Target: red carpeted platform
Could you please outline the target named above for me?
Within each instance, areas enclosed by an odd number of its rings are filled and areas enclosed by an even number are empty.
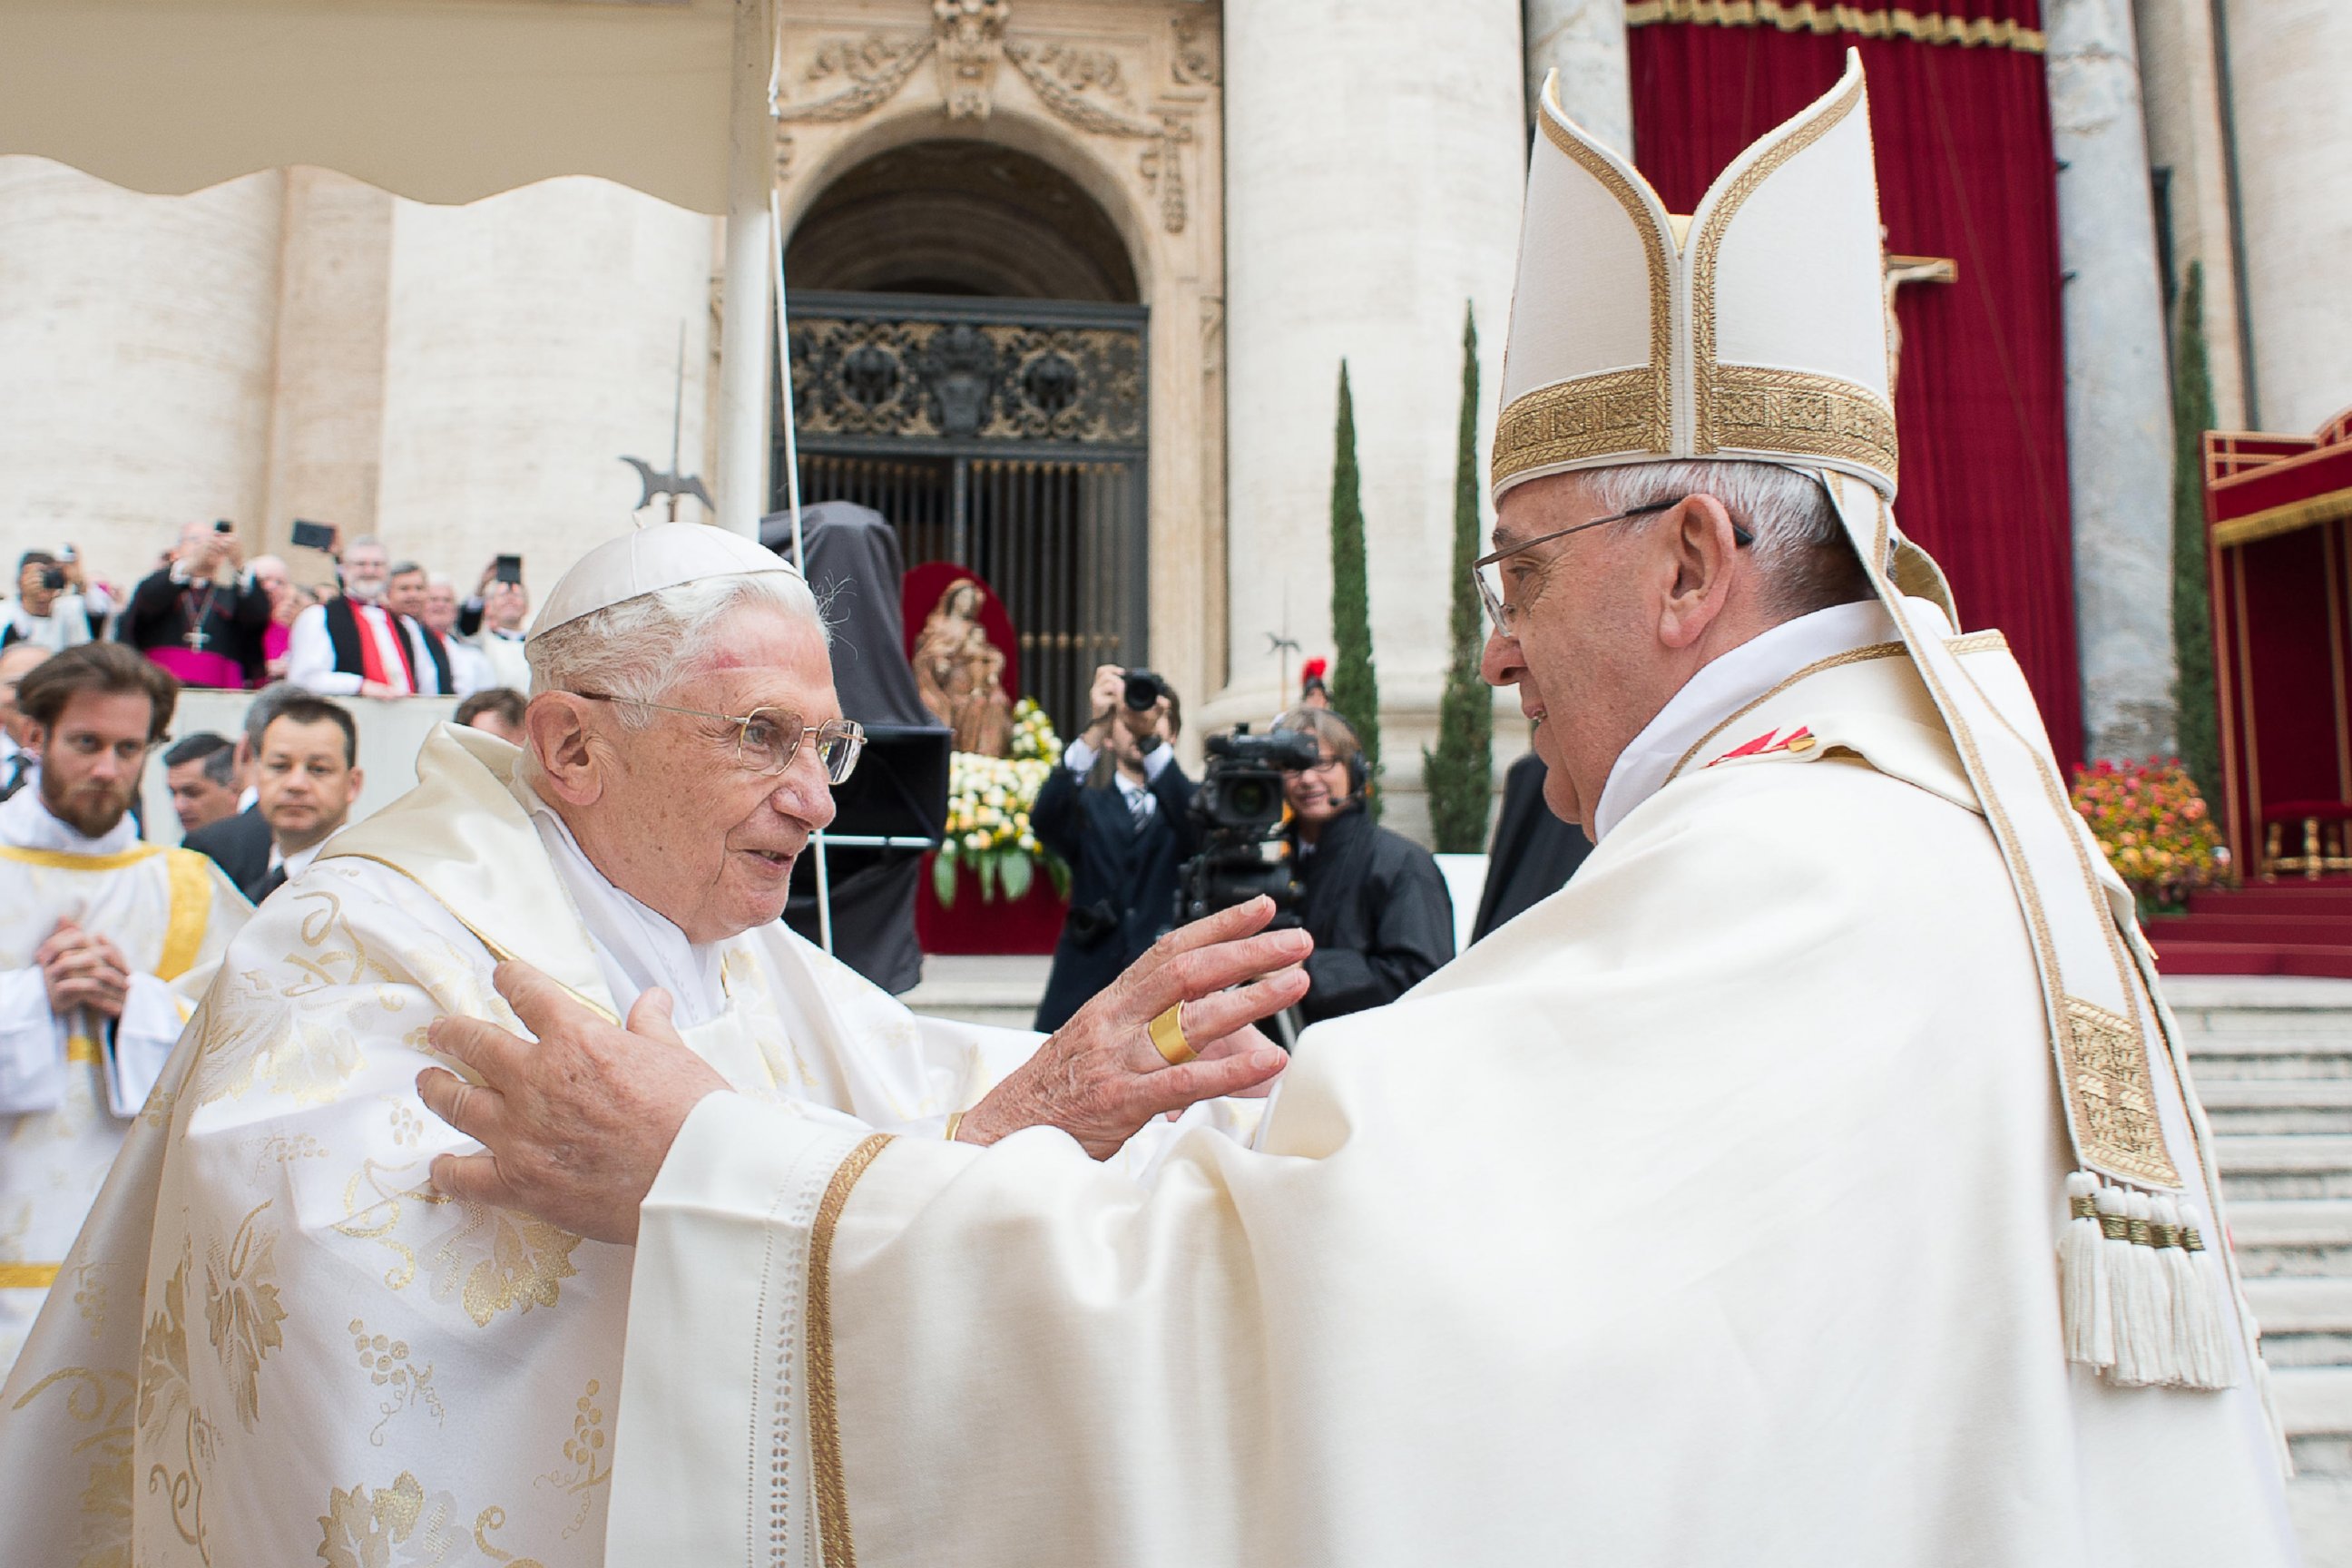
[[[2160,972],[2170,974],[2233,974],[2352,978],[2352,879],[2337,877],[2314,880],[2288,879],[2193,896],[2186,914],[2157,917],[2145,924],[2146,934],[2157,953]]]

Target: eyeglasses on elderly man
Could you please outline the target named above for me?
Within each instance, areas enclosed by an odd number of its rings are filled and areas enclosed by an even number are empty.
[[[1544,534],[1499,549],[1472,563],[1473,579],[1492,624],[1505,637],[1516,636],[1514,621],[1517,607],[1504,598],[1497,567],[1501,562],[1535,547],[1590,529],[1670,510],[1686,498],[1681,497],[1637,505],[1612,514]],[[1735,542],[1743,548],[1754,543],[1753,534],[1736,521],[1732,526]]]

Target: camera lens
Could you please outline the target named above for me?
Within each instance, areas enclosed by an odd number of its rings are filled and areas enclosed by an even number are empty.
[[[67,577],[63,570],[58,567],[52,566],[44,568],[40,579],[45,588],[53,591],[62,590],[66,586]]]

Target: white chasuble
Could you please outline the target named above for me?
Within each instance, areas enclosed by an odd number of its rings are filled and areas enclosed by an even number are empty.
[[[442,728],[423,751],[419,789],[343,835],[268,901],[235,942],[67,1265],[86,1299],[52,1304],[0,1397],[0,1494],[9,1497],[9,1561],[164,1565],[594,1564],[602,1562],[632,1254],[510,1213],[445,1200],[429,1184],[434,1155],[477,1147],[424,1110],[414,1089],[433,1018],[460,1013],[521,1028],[490,984],[496,962],[520,957],[611,1014],[603,964],[510,777],[518,752],[478,731]],[[777,924],[716,945],[716,1014],[681,1033],[740,1093],[783,1120],[929,1138],[1034,1047],[1036,1036],[924,1022]]]
[[[2275,1443],[2227,1268],[2215,1273],[2234,1388],[2122,1388],[2067,1362],[2056,1254],[2070,1170],[2030,942],[1999,850],[1901,643],[1827,658],[1724,717],[1604,838],[1573,880],[1390,1005],[1307,1030],[1255,1151],[1196,1135],[1141,1182],[1095,1164],[1058,1133],[1032,1130],[986,1150],[798,1126],[742,1096],[712,1095],[690,1116],[643,1211],[610,1541],[614,1561],[875,1568],[1575,1563],[1614,1567],[2258,1568],[2294,1562]],[[2174,1061],[2155,1064],[2168,1133],[2187,1159],[2202,1140]],[[1953,643],[1979,679],[2018,679],[1997,637]],[[2198,1180],[2187,1216],[2227,1259],[2210,1181]]]
[[[214,862],[198,853],[139,842],[128,816],[104,839],[88,839],[49,814],[30,787],[0,806],[0,1376],[15,1359],[53,1283],[62,1279],[72,1301],[88,1305],[95,1280],[60,1268],[137,1112],[162,1071],[201,985],[251,909]],[[134,973],[121,1018],[53,1013],[36,954],[63,920],[113,941]]]

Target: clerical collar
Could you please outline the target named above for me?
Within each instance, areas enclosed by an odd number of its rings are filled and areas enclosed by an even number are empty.
[[[1677,691],[1617,758],[1589,823],[1596,843],[1667,784],[1683,755],[1720,721],[1813,663],[1858,647],[1901,640],[1890,613],[1875,599],[1832,606],[1779,625],[1707,663]],[[1942,613],[1925,601],[1906,599],[1906,609],[1927,625],[1941,626]]]
[[[118,854],[137,841],[138,826],[128,812],[103,836],[90,838],[52,814],[41,799],[38,785],[30,784],[0,805],[0,841],[19,848],[94,857]]]
[[[528,808],[553,867],[581,916],[600,969],[617,1010],[625,1016],[640,994],[657,985],[670,993],[674,1002],[673,1021],[680,1029],[708,1022],[723,1013],[727,1000],[720,982],[720,952],[717,944],[692,944],[674,923],[606,879],[585,854],[561,816],[519,776],[512,786],[517,798]]]

